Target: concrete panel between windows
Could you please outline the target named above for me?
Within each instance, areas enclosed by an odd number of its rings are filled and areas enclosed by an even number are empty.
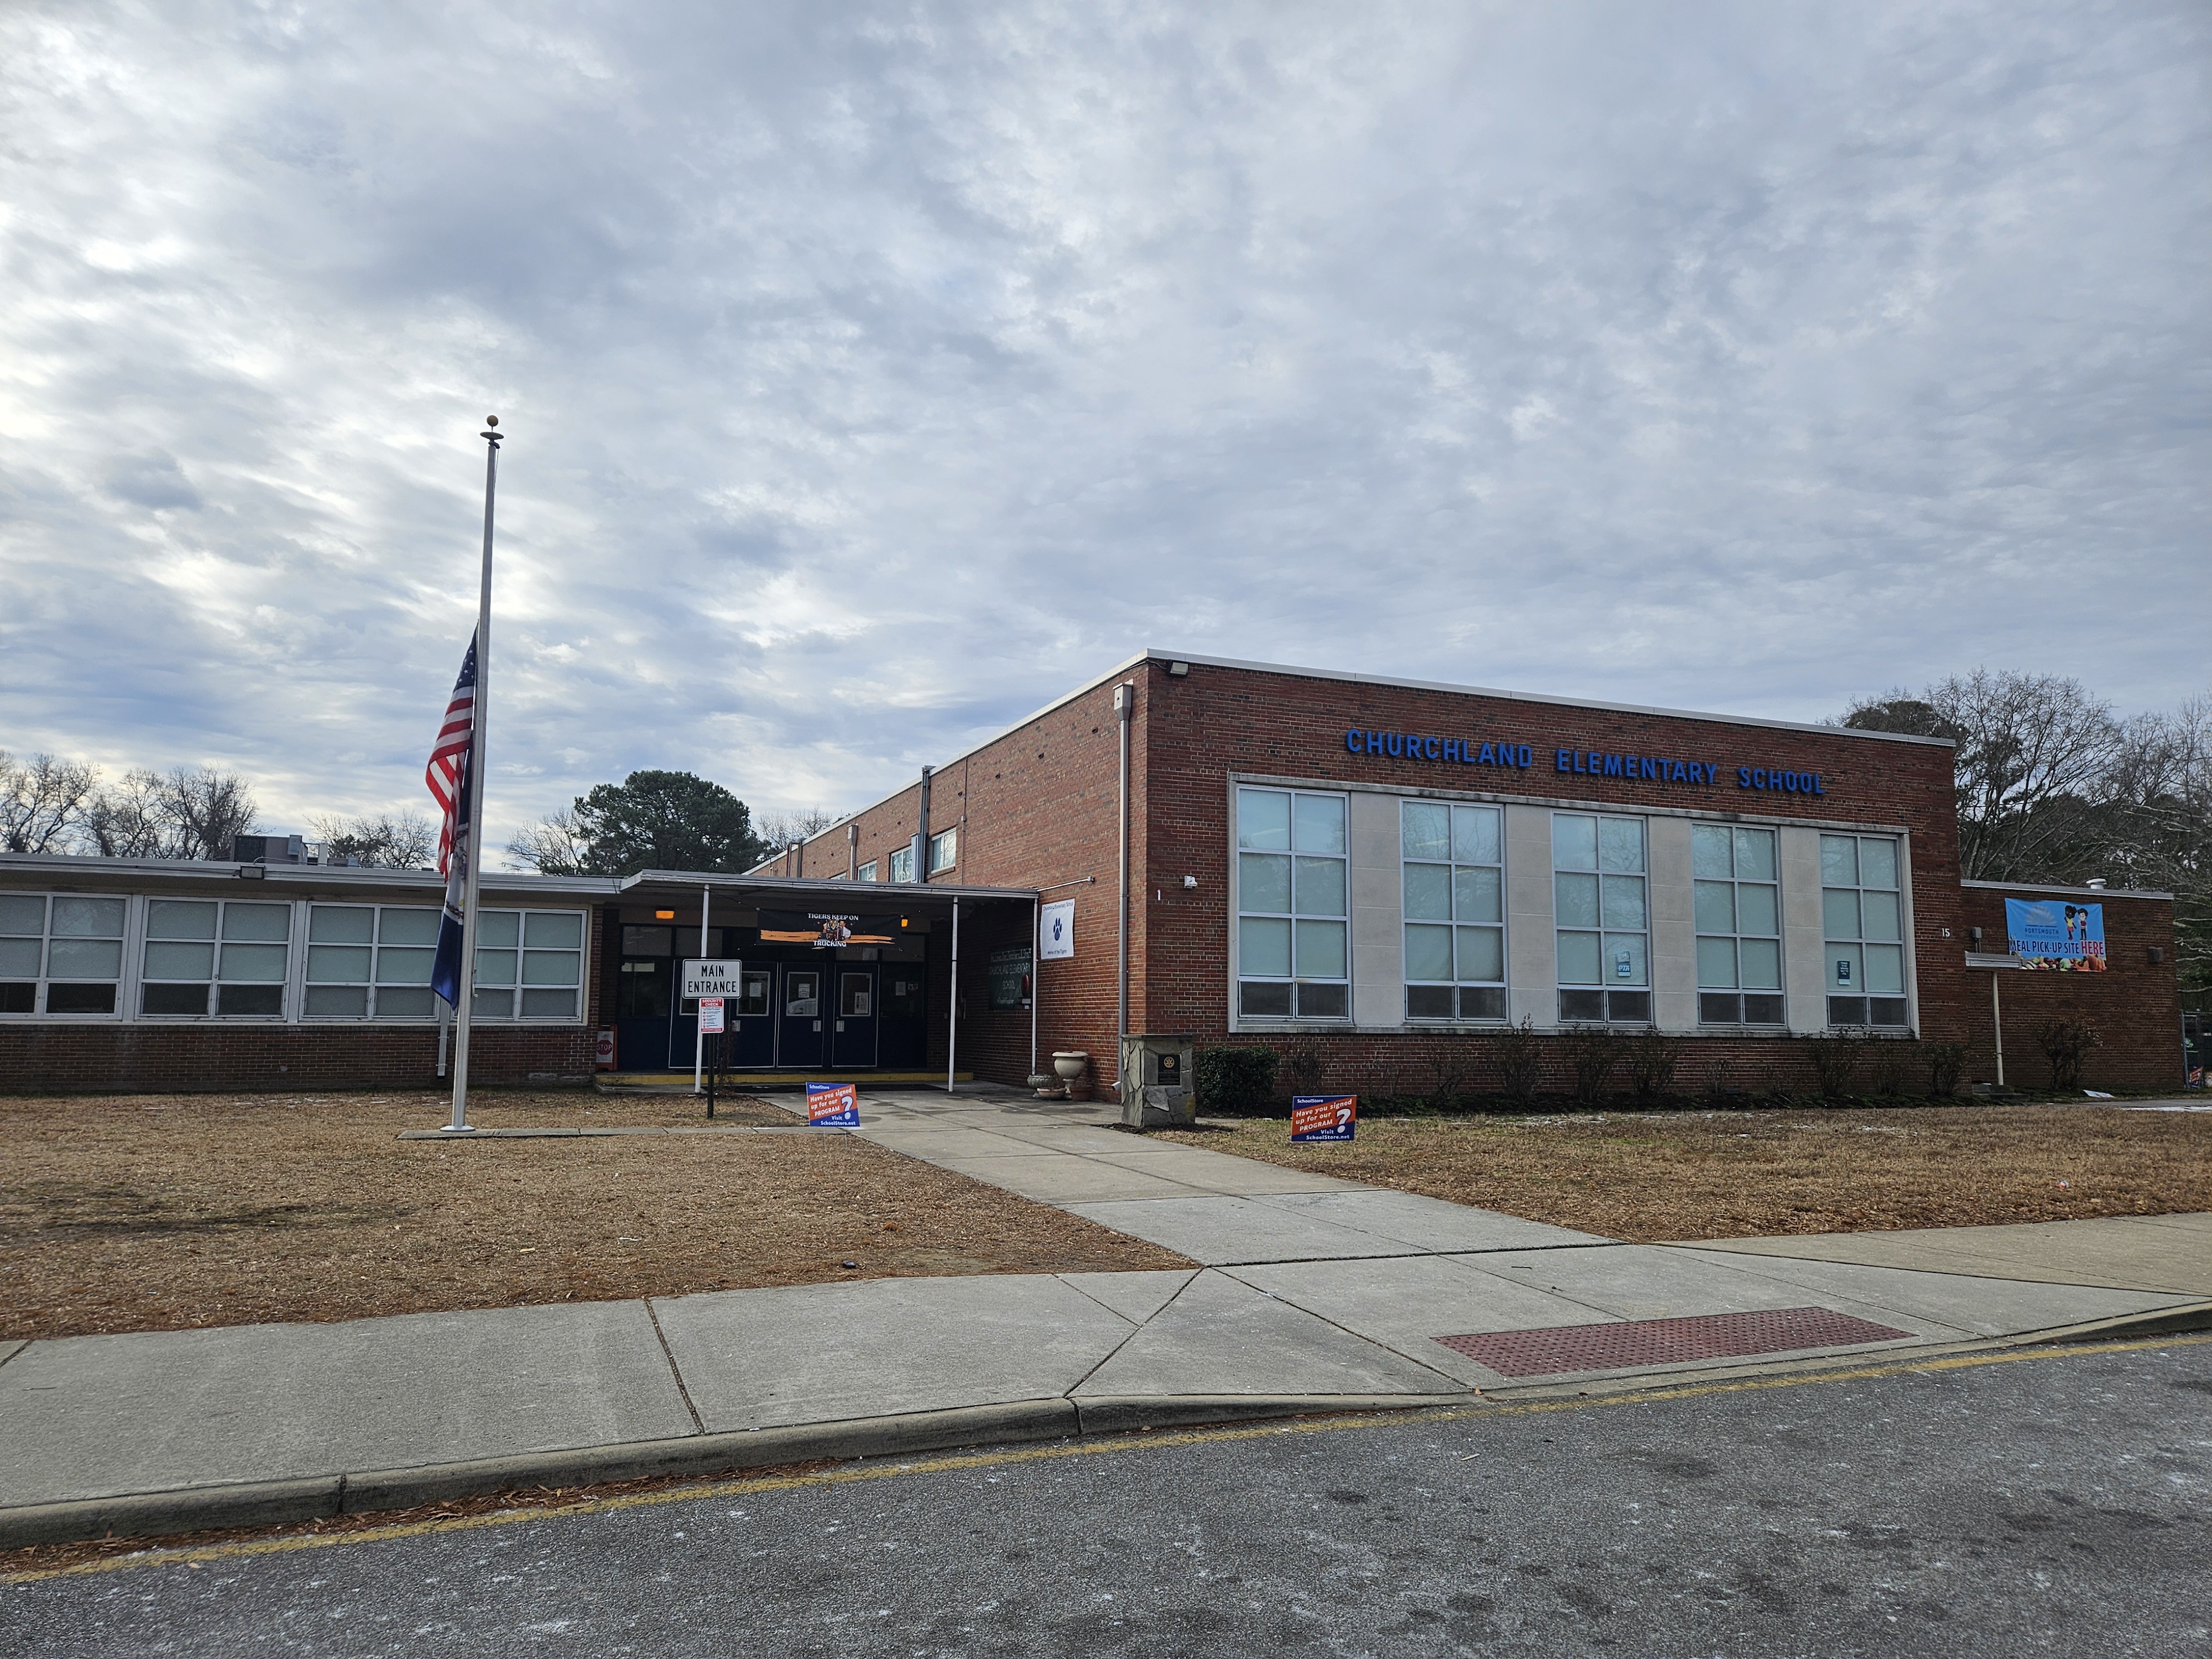
[[[1557,1024],[1550,810],[1519,805],[1505,807],[1505,890],[1506,894],[1509,1016],[1515,1024],[1528,1017],[1541,1028]]]
[[[1397,1025],[1404,1019],[1402,907],[1398,797],[1355,791],[1350,794],[1349,836],[1354,1022],[1363,1025]]]
[[[1800,1034],[1823,1031],[1826,1025],[1819,831],[1808,828],[1784,827],[1778,830],[1786,1019],[1790,1032]]]
[[[1692,908],[1692,823],[1685,818],[1654,817],[1647,820],[1654,1021],[1662,1031],[1692,1034],[1697,1027],[1695,929]]]

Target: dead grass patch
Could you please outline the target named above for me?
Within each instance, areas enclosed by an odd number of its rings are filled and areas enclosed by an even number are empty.
[[[2212,1115],[2066,1106],[1576,1115],[1543,1117],[1362,1121],[1352,1144],[1291,1146],[1285,1121],[1255,1121],[1199,1142],[1220,1150],[1629,1240],[1680,1240],[1990,1224],[2212,1210]]]
[[[872,1277],[1139,1269],[1189,1266],[1172,1253],[842,1134],[648,1135],[451,1143],[398,1140],[398,1132],[445,1121],[443,1097],[395,1093],[362,1095],[4,1097],[0,1113],[0,1338],[38,1338],[637,1297]],[[485,1127],[702,1125],[704,1103],[690,1097],[561,1093],[485,1096],[471,1119]],[[798,1119],[766,1103],[735,1097],[720,1105],[717,1122],[793,1126]]]

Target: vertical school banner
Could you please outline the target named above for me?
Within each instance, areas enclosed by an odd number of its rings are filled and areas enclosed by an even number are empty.
[[[2106,971],[2106,945],[2101,904],[2057,900],[2023,900],[2008,898],[2005,901],[2009,951],[2034,969],[2101,972]]]

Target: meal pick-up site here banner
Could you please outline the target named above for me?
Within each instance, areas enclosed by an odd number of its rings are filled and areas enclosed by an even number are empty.
[[[2005,901],[2009,951],[2032,969],[2065,971],[2106,972],[2106,945],[2101,904],[2059,900],[2023,900],[2008,898]]]
[[[1292,1103],[1291,1139],[1295,1142],[1350,1141],[1354,1139],[1357,1114],[1357,1096],[1337,1097],[1294,1097]]]
[[[859,1127],[860,1121],[856,1084],[839,1085],[809,1083],[805,1086],[809,1123],[813,1126]]]

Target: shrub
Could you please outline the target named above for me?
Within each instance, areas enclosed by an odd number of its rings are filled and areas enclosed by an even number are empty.
[[[1904,1038],[1884,1038],[1875,1045],[1872,1058],[1872,1082],[1874,1092],[1881,1097],[1898,1097],[1906,1092],[1906,1079],[1913,1067],[1910,1045],[1917,1039]]]
[[[1194,1056],[1194,1082],[1199,1109],[1211,1113],[1237,1115],[1265,1115],[1274,1102],[1278,1055],[1273,1049],[1263,1047],[1223,1047],[1199,1048]]]
[[[1471,1056],[1463,1037],[1447,1036],[1434,1057],[1431,1085],[1425,1098],[1430,1109],[1447,1113],[1458,1110],[1470,1092]]]
[[[1310,1036],[1293,1041],[1281,1054],[1281,1069],[1289,1094],[1313,1096],[1323,1092],[1324,1066],[1320,1044]]]
[[[1680,1041],[1664,1036],[1655,1027],[1647,1027],[1641,1036],[1626,1044],[1628,1076],[1636,1095],[1648,1100],[1671,1092],[1684,1048]]]
[[[1581,1024],[1567,1027],[1566,1056],[1574,1080],[1574,1091],[1577,1102],[1588,1107],[1605,1098],[1613,1074],[1620,1064],[1625,1040],[1602,1025]]]
[[[1832,1100],[1850,1095],[1856,1085],[1865,1039],[1849,1030],[1805,1038],[1808,1057],[1820,1095]]]
[[[2084,1066],[2090,1049],[2102,1045],[2099,1028],[2086,1021],[2051,1018],[2037,1029],[2037,1040],[2049,1064],[2051,1085],[2055,1091],[2069,1091],[2081,1087]]]
[[[1928,1069],[1928,1093],[1937,1098],[1948,1098],[1954,1095],[1964,1070],[1967,1049],[1966,1044],[1954,1042],[1922,1043],[1920,1052]]]
[[[1535,1093],[1540,1073],[1541,1048],[1531,1018],[1526,1016],[1516,1024],[1509,1024],[1488,1037],[1489,1049],[1499,1073],[1502,1093],[1511,1102],[1526,1104]]]

